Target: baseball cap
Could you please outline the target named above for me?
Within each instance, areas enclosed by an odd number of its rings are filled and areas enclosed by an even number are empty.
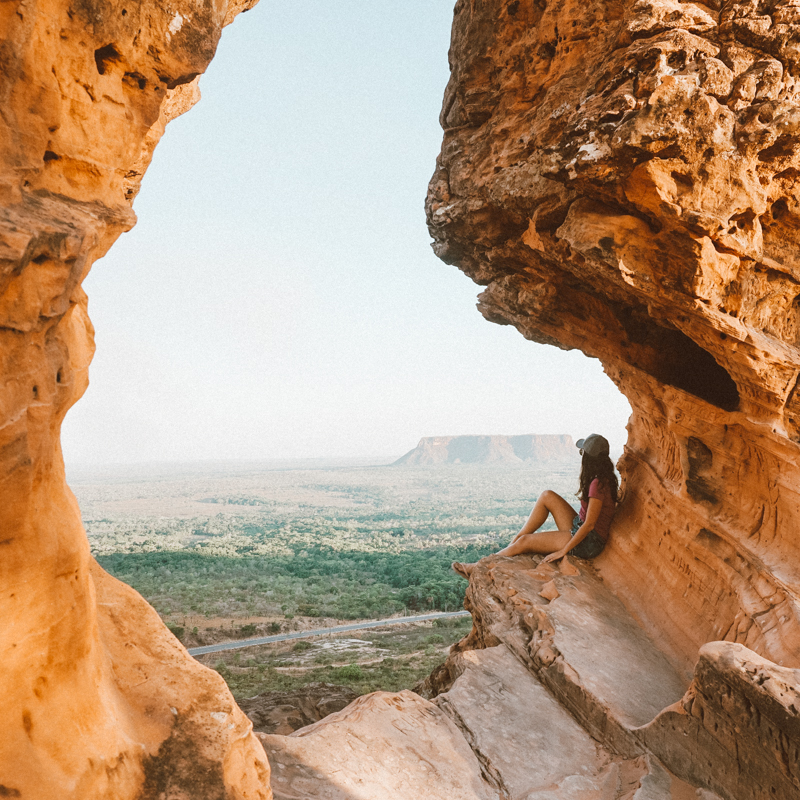
[[[576,447],[580,449],[582,454],[585,453],[592,457],[596,457],[609,454],[609,443],[604,437],[598,434],[592,434],[583,439],[579,439],[576,443]]]

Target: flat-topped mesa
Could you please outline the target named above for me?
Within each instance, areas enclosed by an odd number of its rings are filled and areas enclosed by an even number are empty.
[[[212,3],[66,2],[47,0],[33,4],[10,2],[0,5],[0,26],[3,30],[0,133],[0,268],[0,549],[0,650],[5,720],[0,745],[0,795],[36,798],[230,797],[269,798],[269,768],[260,746],[221,678],[197,664],[166,630],[155,612],[132,590],[105,574],[92,560],[77,504],[66,485],[59,440],[61,420],[87,386],[87,369],[93,353],[93,335],[81,283],[93,264],[136,219],[130,205],[166,123],[198,99],[196,79],[212,58],[223,27],[252,0]]]
[[[393,466],[434,466],[444,464],[470,464],[519,465],[527,463],[577,463],[578,454],[571,436],[567,435],[543,435],[529,434],[512,436],[492,435],[475,435],[423,437],[416,447],[394,462]]]
[[[800,207],[796,198],[800,177],[798,20],[788,4],[728,2],[720,12],[706,5],[659,0],[621,4],[605,0],[560,4],[520,0],[501,4],[457,2],[450,57],[452,75],[440,117],[446,134],[426,205],[436,253],[486,287],[478,306],[489,320],[515,326],[528,338],[596,356],[632,405],[628,444],[620,464],[625,493],[611,545],[598,561],[600,570],[655,631],[681,669],[694,665],[701,644],[720,639],[741,643],[779,664],[800,665],[800,544],[795,522],[800,511],[800,348]]]

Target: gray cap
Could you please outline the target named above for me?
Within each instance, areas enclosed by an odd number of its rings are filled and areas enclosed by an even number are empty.
[[[587,437],[576,442],[576,446],[584,453],[592,457],[596,457],[609,454],[609,443],[604,437],[598,434],[592,434]]]

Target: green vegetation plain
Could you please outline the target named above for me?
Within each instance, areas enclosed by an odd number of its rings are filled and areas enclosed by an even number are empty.
[[[571,499],[577,486],[577,463],[548,466],[342,467],[272,469],[263,465],[219,465],[202,468],[175,467],[129,474],[69,476],[80,503],[92,551],[104,569],[137,589],[187,645],[329,625],[331,620],[372,619],[431,610],[452,611],[462,607],[466,583],[449,568],[452,560],[473,561],[505,544],[523,523],[537,495],[548,487]],[[272,655],[256,666],[242,666],[257,657],[250,650],[212,660],[238,694],[263,686],[294,688],[302,681],[339,682],[353,687],[408,688],[439,661],[460,628],[443,629],[441,647],[420,646],[413,636],[385,633],[406,647],[366,666],[320,664],[297,672],[281,671]],[[225,624],[226,632],[207,632],[208,626]]]
[[[304,640],[200,656],[200,660],[220,673],[237,699],[252,697],[267,692],[291,692],[316,681],[347,687],[360,694],[376,691],[398,691],[412,688],[430,674],[446,657],[449,647],[467,634],[471,626],[471,617],[435,619],[430,623],[366,632],[360,640],[343,640],[339,648],[329,647],[338,641]]]

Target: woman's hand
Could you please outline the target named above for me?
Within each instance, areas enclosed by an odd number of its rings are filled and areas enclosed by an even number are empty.
[[[559,560],[569,553],[574,548],[583,541],[588,534],[593,530],[594,526],[598,519],[602,508],[602,501],[598,498],[590,498],[588,504],[585,520],[574,534],[566,547],[545,557],[541,563],[550,563]]]

